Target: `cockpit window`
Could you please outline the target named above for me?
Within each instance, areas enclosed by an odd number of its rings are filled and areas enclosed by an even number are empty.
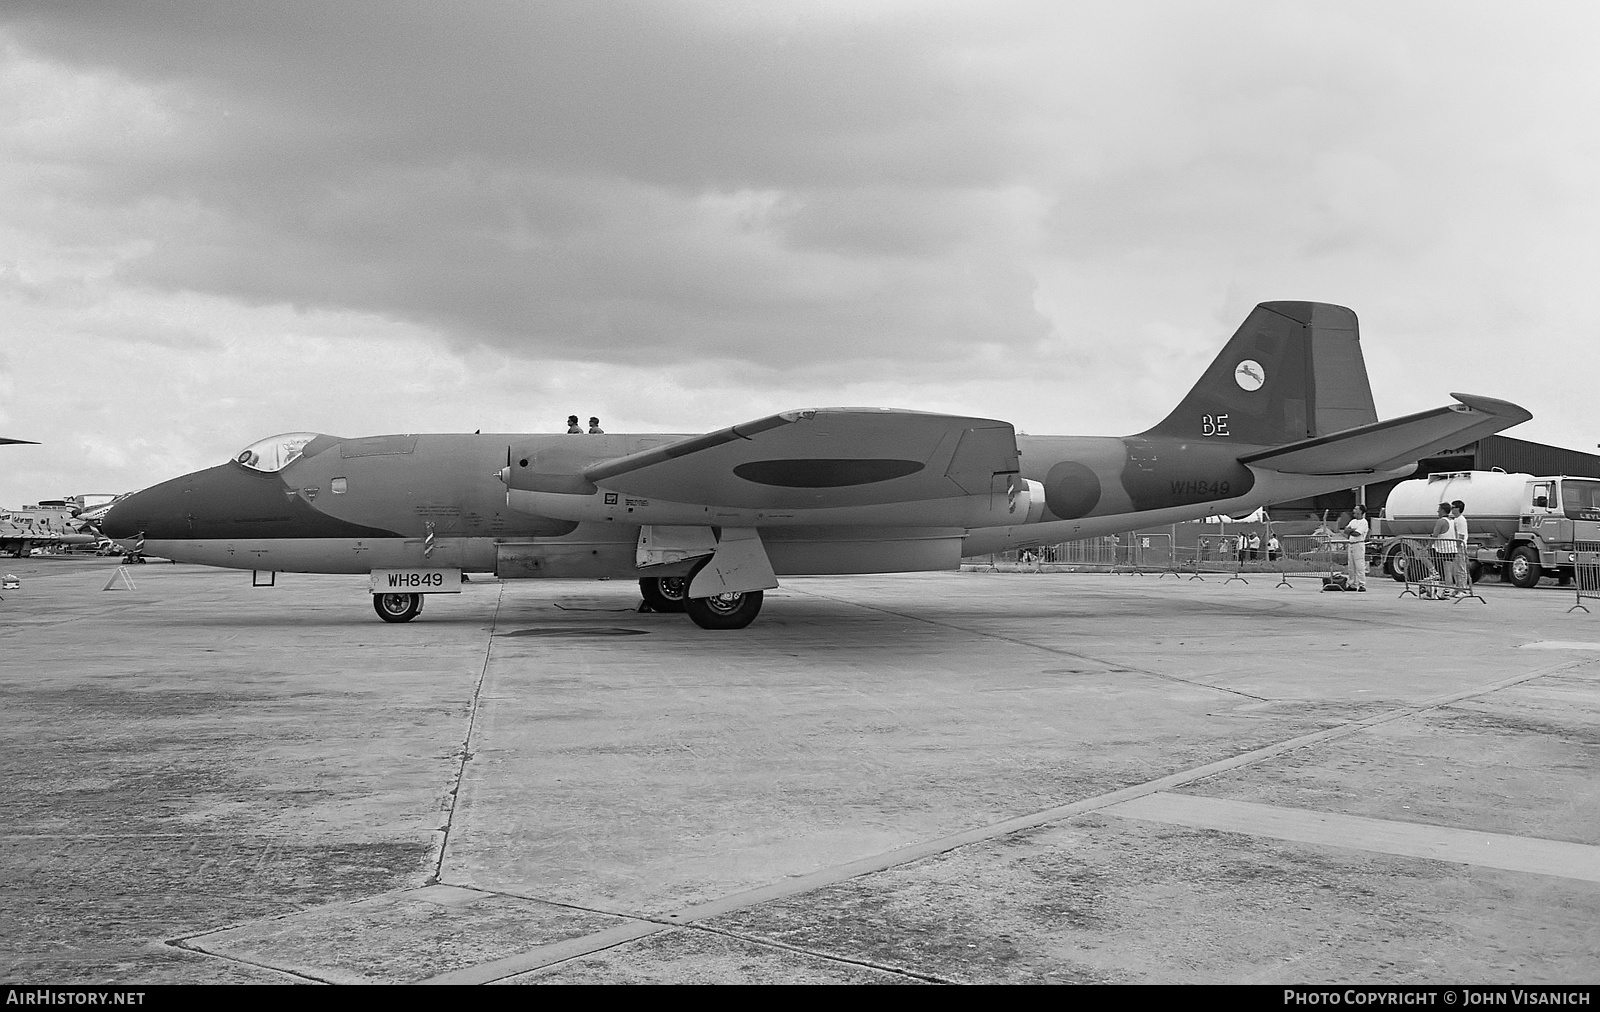
[[[276,435],[252,444],[236,455],[234,461],[246,467],[265,473],[273,473],[281,470],[300,457],[307,445],[318,437],[318,432],[295,432]]]

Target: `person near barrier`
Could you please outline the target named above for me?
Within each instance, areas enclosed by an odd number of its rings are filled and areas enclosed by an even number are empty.
[[[1208,538],[1203,537],[1199,539],[1197,556],[1200,561],[1209,561],[1210,553],[1210,542]]]
[[[1251,562],[1259,561],[1262,542],[1259,533],[1252,533],[1249,538],[1249,558]]]
[[[1370,525],[1366,519],[1364,506],[1358,504],[1354,508],[1352,519],[1345,528],[1345,533],[1348,538],[1348,550],[1347,561],[1349,574],[1350,590],[1366,592],[1366,543]]]
[[[1454,586],[1457,555],[1456,532],[1452,517],[1452,505],[1448,502],[1441,502],[1438,507],[1438,516],[1432,531],[1430,549],[1435,570],[1438,575],[1440,583]]]
[[[1269,562],[1276,562],[1279,556],[1281,549],[1279,540],[1275,534],[1268,538],[1266,545],[1267,555]]]
[[[1468,532],[1468,523],[1464,513],[1465,508],[1463,500],[1456,500],[1451,503],[1451,518],[1454,538],[1456,542],[1457,552],[1454,580],[1455,585],[1461,592],[1471,593],[1471,581],[1467,548]]]

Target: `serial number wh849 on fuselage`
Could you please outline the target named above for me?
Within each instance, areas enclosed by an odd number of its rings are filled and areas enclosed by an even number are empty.
[[[412,569],[382,569],[370,571],[370,590],[375,594],[461,593],[460,568],[425,569],[416,568]]]

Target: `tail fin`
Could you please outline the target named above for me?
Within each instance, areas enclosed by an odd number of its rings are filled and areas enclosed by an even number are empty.
[[[1161,423],[1141,435],[1193,439],[1226,436],[1236,443],[1270,446],[1307,439],[1375,422],[1377,417],[1359,341],[1357,318],[1351,310],[1340,306],[1310,302],[1273,302],[1258,304],[1179,406]]]

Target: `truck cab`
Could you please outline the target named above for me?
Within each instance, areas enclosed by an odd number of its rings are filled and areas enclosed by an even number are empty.
[[[1582,546],[1600,540],[1600,478],[1559,476],[1535,478],[1527,482],[1524,502],[1517,533],[1499,553],[1505,560],[1504,576],[1508,581],[1523,587],[1534,587],[1542,575],[1554,576],[1564,584],[1570,581]]]

